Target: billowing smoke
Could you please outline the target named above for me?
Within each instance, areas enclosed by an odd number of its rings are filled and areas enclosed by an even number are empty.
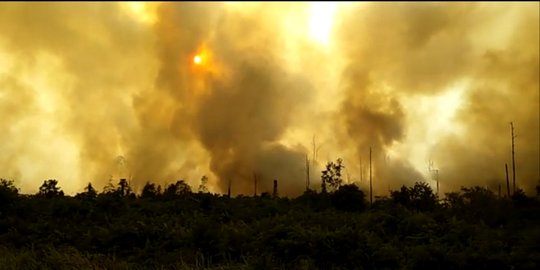
[[[359,153],[367,153],[369,146],[373,147],[379,189],[385,189],[390,182],[396,184],[418,180],[427,171],[429,159],[438,165],[442,189],[447,191],[465,185],[477,184],[495,187],[499,183],[504,185],[504,162],[510,163],[510,135],[509,122],[513,120],[520,133],[517,146],[520,150],[518,155],[521,186],[530,189],[539,178],[539,117],[539,59],[538,55],[539,47],[538,4],[504,5],[479,4],[403,3],[398,4],[375,3],[360,6],[347,13],[340,26],[339,40],[347,61],[344,77],[345,100],[339,112],[344,118],[343,124],[357,147]],[[461,104],[454,106],[451,94],[440,102],[433,98],[436,107],[419,114],[425,104],[425,99],[446,93],[449,89],[461,97]],[[388,165],[387,158],[392,149],[401,150],[400,161]],[[410,166],[425,145],[431,145],[430,149],[419,155],[427,166]],[[440,125],[448,120],[447,113],[453,110],[452,125]]]
[[[270,191],[272,179],[279,179],[280,194],[297,195],[304,189],[306,154],[311,160],[312,188],[320,183],[320,171],[326,161],[344,158],[347,180],[366,186],[369,148],[372,152],[375,193],[383,194],[401,184],[428,179],[427,164],[431,159],[439,171],[442,192],[472,184],[494,187],[504,180],[504,163],[510,164],[510,120],[516,127],[516,159],[518,186],[530,190],[539,179],[539,3],[516,4],[454,3],[361,3],[337,5],[329,41],[310,38],[310,33],[325,29],[324,17],[314,17],[311,3],[67,3],[6,3],[0,5],[0,118],[4,128],[1,134],[0,177],[14,178],[24,192],[35,192],[43,179],[56,178],[68,193],[79,192],[88,180],[101,187],[110,179],[129,178],[137,190],[148,180],[163,184],[184,178],[195,187],[203,175],[209,176],[212,192],[224,192],[231,181],[233,193],[252,194],[255,174],[259,181],[258,192]],[[318,156],[312,153],[314,134],[317,139]],[[194,55],[200,55],[202,62],[196,65],[193,61]]]
[[[147,86],[152,75],[153,60],[148,51],[152,43],[144,29],[132,23],[127,13],[121,12],[116,4],[81,4],[10,3],[4,4],[0,10],[0,46],[5,57],[3,63],[2,81],[12,81],[11,85],[2,83],[2,95],[0,108],[5,131],[0,136],[3,144],[2,159],[3,177],[13,177],[26,192],[35,192],[43,179],[57,178],[66,191],[80,190],[84,182],[105,182],[118,169],[117,156],[123,154],[121,148],[139,136],[132,99],[138,88]],[[17,108],[15,116],[10,107]]]
[[[310,84],[304,76],[289,74],[279,62],[279,41],[285,37],[271,28],[276,18],[273,10],[263,6],[256,7],[255,11],[267,10],[260,14],[229,14],[218,4],[199,4],[167,4],[160,7],[160,21],[157,27],[164,38],[159,41],[162,65],[158,82],[166,84],[164,90],[171,92],[171,98],[177,98],[177,104],[187,103],[174,116],[172,125],[179,129],[186,128],[210,155],[210,168],[221,181],[217,184],[221,190],[225,190],[231,181],[234,193],[252,191],[254,184],[254,177],[258,178],[260,190],[269,190],[273,179],[279,179],[286,194],[301,191],[302,183],[296,180],[303,178],[304,154],[298,149],[293,149],[278,143],[289,124],[290,120],[301,107],[300,101],[309,101]],[[202,57],[215,68],[206,70],[204,64],[199,67],[184,66],[186,77],[175,75],[178,71],[178,63],[188,62],[198,50],[210,50],[212,57]],[[200,48],[202,43],[209,48]]]

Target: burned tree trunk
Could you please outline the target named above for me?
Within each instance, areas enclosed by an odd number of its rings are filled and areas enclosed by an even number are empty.
[[[510,196],[510,186],[509,182],[508,167],[506,162],[505,164],[505,169],[506,177],[507,193],[508,199]]]
[[[514,142],[515,137],[514,135],[514,131],[513,122],[510,122],[511,128],[512,144],[511,142],[512,150],[512,176],[513,184],[512,193],[514,194],[516,190],[516,174],[515,161]]]
[[[272,196],[273,198],[277,198],[278,196],[278,181],[276,180],[274,180],[273,185],[273,191]]]
[[[370,204],[374,203],[373,202],[373,196],[372,179],[372,150],[370,146],[369,153],[369,168],[370,186]]]

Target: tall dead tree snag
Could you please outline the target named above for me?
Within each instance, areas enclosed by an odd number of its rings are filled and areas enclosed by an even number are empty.
[[[507,193],[508,199],[510,196],[510,186],[509,182],[508,167],[507,163],[505,163],[505,169],[506,179]]]
[[[511,140],[512,156],[512,179],[513,183],[512,192],[514,194],[516,190],[516,177],[515,158],[515,150],[514,152],[515,147],[514,140],[516,137],[514,134],[514,129],[513,122],[510,122],[511,130],[511,136],[512,142]]]
[[[229,179],[228,186],[227,197],[229,197],[230,199],[231,195],[231,190],[232,180]]]
[[[310,188],[310,167],[309,162],[308,155],[306,155],[306,161],[305,159],[306,163],[306,190],[307,192]]]
[[[278,181],[275,179],[273,183],[273,191],[272,196],[273,198],[277,198],[278,196]]]
[[[370,187],[370,204],[374,203],[373,202],[373,196],[372,179],[372,150],[370,146],[369,151],[369,171],[370,183],[369,181]]]
[[[257,186],[258,178],[257,180],[257,175],[254,171],[253,176],[254,174],[254,197],[257,196]]]

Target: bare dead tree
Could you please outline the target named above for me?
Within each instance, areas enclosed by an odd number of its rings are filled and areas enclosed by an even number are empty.
[[[305,159],[306,163],[306,191],[310,189],[310,168],[308,155],[306,153],[306,161]]]
[[[509,182],[508,167],[507,163],[505,163],[505,169],[506,179],[507,191],[507,195],[509,199],[510,196],[510,186]]]
[[[514,140],[516,137],[514,134],[514,129],[513,122],[510,122],[511,130],[512,144],[511,142],[512,150],[512,173],[513,189],[513,193],[515,193],[516,189],[516,175],[515,160],[514,141]]]
[[[254,171],[253,176],[254,174],[254,196],[257,196],[257,175]]]
[[[228,190],[227,195],[230,199],[231,195],[231,191],[232,181],[230,178],[228,184]]]
[[[278,196],[278,182],[276,178],[273,183],[273,192],[272,196],[273,198],[277,198]]]
[[[374,203],[373,202],[373,196],[372,179],[372,149],[370,146],[369,151],[369,168],[370,186],[370,204]]]

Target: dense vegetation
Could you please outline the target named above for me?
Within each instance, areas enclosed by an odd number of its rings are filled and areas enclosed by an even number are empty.
[[[36,195],[21,195],[11,181],[0,180],[0,269],[297,269],[540,269],[540,196],[528,197],[519,190],[510,198],[502,198],[481,187],[463,188],[461,192],[451,193],[439,200],[428,185],[420,183],[391,192],[387,198],[379,198],[371,206],[366,202],[364,192],[355,186],[337,184],[337,188],[328,188],[327,192],[308,191],[296,198],[286,198],[264,193],[257,197],[238,196],[233,198],[207,193],[203,187],[196,193],[181,180],[163,189],[149,182],[140,194],[134,194],[126,181],[122,180],[116,186],[110,185],[102,192],[97,192],[90,183],[83,193],[72,196],[65,196],[55,180],[46,180]]]

